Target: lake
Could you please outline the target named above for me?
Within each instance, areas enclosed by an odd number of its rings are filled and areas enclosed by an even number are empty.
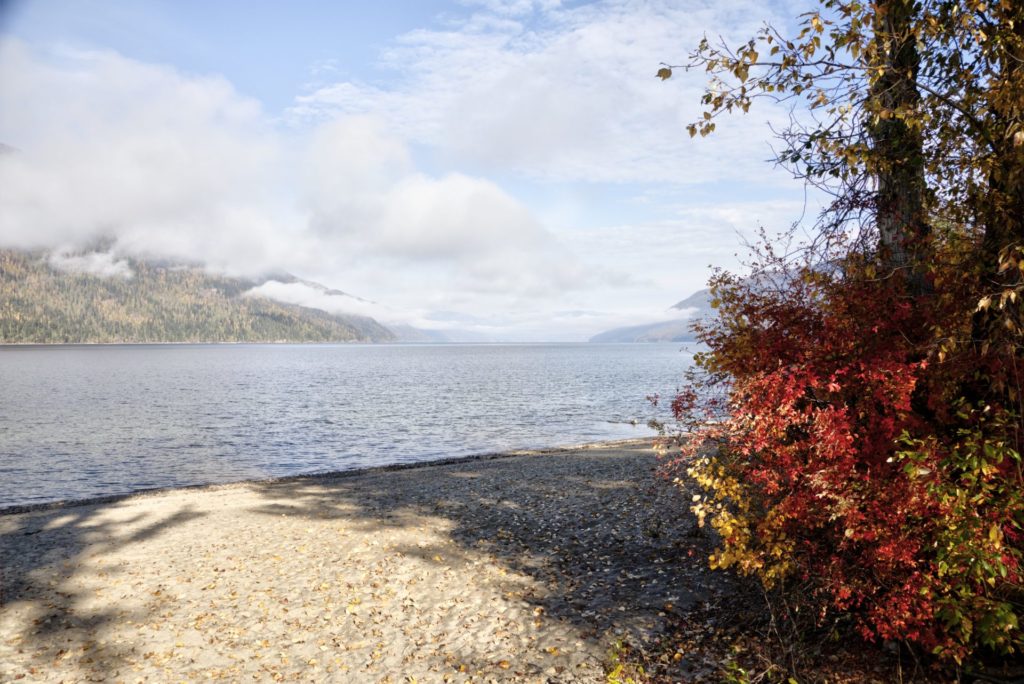
[[[645,397],[655,393],[672,394],[693,357],[678,343],[657,344],[455,345],[149,345],[0,347],[0,507],[124,493],[150,488],[215,483],[422,461],[523,448],[549,447],[652,435],[644,423],[656,413]]]

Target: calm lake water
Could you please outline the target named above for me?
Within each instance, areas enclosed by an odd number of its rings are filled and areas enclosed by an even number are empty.
[[[0,347],[0,507],[129,492],[142,489],[341,470],[533,447],[554,446],[651,435],[644,422],[655,413],[645,396],[673,392],[693,357],[677,343],[619,345],[216,345]]]

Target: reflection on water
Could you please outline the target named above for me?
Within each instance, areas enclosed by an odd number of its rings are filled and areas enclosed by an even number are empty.
[[[644,424],[654,411],[644,397],[674,390],[692,357],[677,344],[579,345],[206,345],[0,348],[0,506],[128,492],[145,488],[232,481],[271,476],[339,470],[504,450],[651,435]]]

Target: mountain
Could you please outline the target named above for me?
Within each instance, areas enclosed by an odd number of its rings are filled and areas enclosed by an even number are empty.
[[[390,324],[389,329],[395,334],[397,342],[406,343],[448,343],[452,341],[442,331],[417,328],[413,326],[404,324]]]
[[[690,319],[679,319],[613,329],[591,337],[589,341],[595,343],[672,342],[693,341],[693,336],[689,329]]]
[[[90,252],[67,256],[36,251],[0,250],[0,343],[269,342],[393,342],[393,333],[370,317],[331,314],[318,310],[245,294],[266,281],[212,275],[195,266],[164,262],[115,258],[108,253]]]
[[[703,289],[669,307],[674,310],[690,312],[689,316],[640,325],[618,328],[601,333],[590,338],[590,342],[599,343],[667,342],[693,342],[694,338],[691,326],[695,320],[713,314],[710,290]]]
[[[694,309],[698,310],[698,315],[702,315],[712,311],[711,302],[712,297],[710,289],[706,288],[693,293],[688,297],[674,304],[671,308],[679,310]]]

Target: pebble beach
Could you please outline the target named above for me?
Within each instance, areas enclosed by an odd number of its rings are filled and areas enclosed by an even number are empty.
[[[649,440],[539,452],[521,452],[413,467],[176,490],[0,514],[0,681],[78,682],[262,681],[355,682],[604,682],[617,644],[650,642],[662,631],[666,616],[703,601],[703,560],[685,547],[693,524],[686,494],[654,474],[657,462]]]

